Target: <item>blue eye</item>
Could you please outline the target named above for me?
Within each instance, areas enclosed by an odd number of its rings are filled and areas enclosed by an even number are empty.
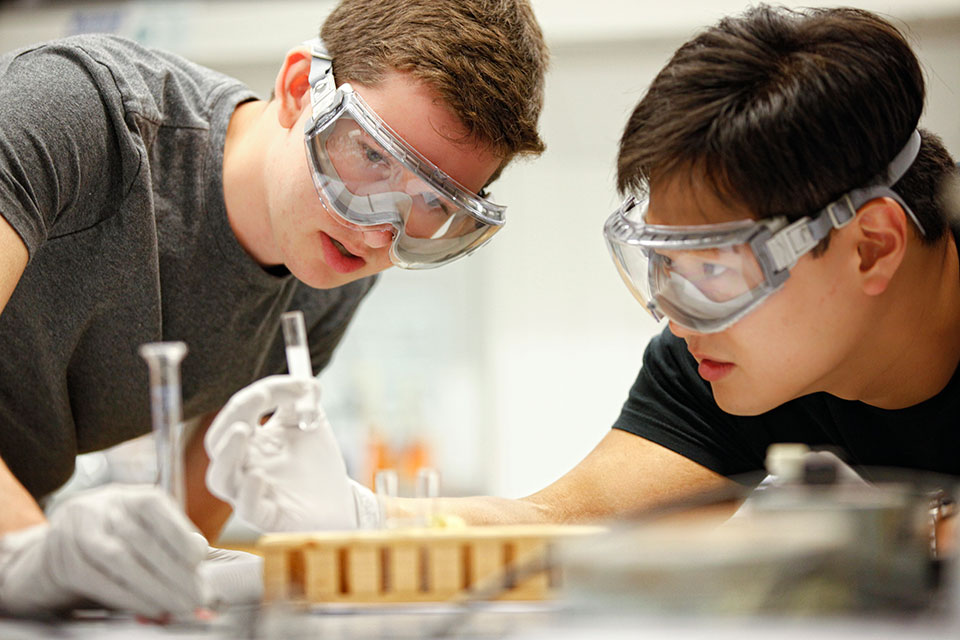
[[[723,265],[716,263],[705,263],[702,265],[703,273],[706,277],[718,277],[729,271],[729,268]]]
[[[383,155],[372,148],[366,145],[365,144],[363,148],[365,157],[370,163],[376,164],[384,161],[385,159]]]

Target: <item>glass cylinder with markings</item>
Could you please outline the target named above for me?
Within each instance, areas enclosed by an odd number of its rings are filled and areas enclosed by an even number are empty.
[[[158,483],[174,500],[181,509],[185,509],[186,499],[184,460],[184,440],[182,413],[182,391],[180,373],[180,365],[188,350],[184,342],[157,342],[140,345],[139,353],[147,363],[149,370],[150,394],[153,431],[157,453]]]

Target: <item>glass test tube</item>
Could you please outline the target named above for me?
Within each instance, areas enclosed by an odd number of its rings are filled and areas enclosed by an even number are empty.
[[[420,499],[419,503],[422,505],[421,516],[424,526],[433,526],[436,514],[436,500],[439,496],[439,486],[440,478],[439,473],[436,469],[425,467],[418,469],[416,480],[416,497]]]
[[[185,509],[186,491],[185,487],[183,449],[182,392],[180,376],[180,364],[188,351],[184,342],[155,342],[141,345],[139,352],[149,367],[150,390],[153,430],[157,452],[158,484],[168,492],[181,509]]]
[[[288,371],[291,376],[302,378],[313,378],[312,364],[307,339],[304,319],[301,310],[282,313],[281,320],[281,325],[284,337]],[[299,429],[306,430],[316,427],[318,415],[317,408],[319,400],[312,390],[306,397],[299,400],[295,406]]]
[[[382,469],[375,472],[374,485],[380,511],[380,520],[382,528],[390,528],[394,523],[392,519],[388,519],[386,502],[390,499],[398,497],[398,475],[396,471],[392,469]]]

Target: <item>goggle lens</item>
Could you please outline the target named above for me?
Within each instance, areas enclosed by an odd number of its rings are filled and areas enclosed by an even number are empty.
[[[467,192],[393,133],[348,86],[337,89],[343,95],[335,110],[306,131],[306,143],[308,160],[318,193],[334,214],[351,224],[366,227],[390,225],[394,230],[394,240],[390,249],[391,261],[404,268],[429,268],[444,264],[471,252],[489,240],[503,224],[503,207],[491,203],[482,196]]]

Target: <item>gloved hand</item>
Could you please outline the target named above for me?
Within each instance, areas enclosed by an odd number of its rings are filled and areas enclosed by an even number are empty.
[[[157,619],[168,613],[177,614],[190,613],[203,602],[202,585],[197,568],[207,551],[206,541],[160,489],[150,486],[108,485],[77,494],[55,509],[48,523],[9,533],[0,538],[0,607],[12,613],[29,614],[61,610],[92,602],[105,607],[129,611]]]
[[[214,495],[230,503],[239,518],[264,531],[294,531],[353,528],[373,525],[371,511],[378,512],[373,494],[348,478],[343,458],[320,403],[320,384],[314,377],[304,378],[276,374],[255,382],[234,395],[209,427],[204,442],[210,461],[206,476],[207,486]],[[304,397],[315,398],[314,423],[304,430],[297,425],[304,414]],[[265,424],[260,425],[261,416],[274,412]]]
[[[263,593],[263,559],[256,555],[237,550],[209,547],[206,556],[199,569],[205,584],[205,606],[212,609],[233,605],[247,605],[259,603]]]

